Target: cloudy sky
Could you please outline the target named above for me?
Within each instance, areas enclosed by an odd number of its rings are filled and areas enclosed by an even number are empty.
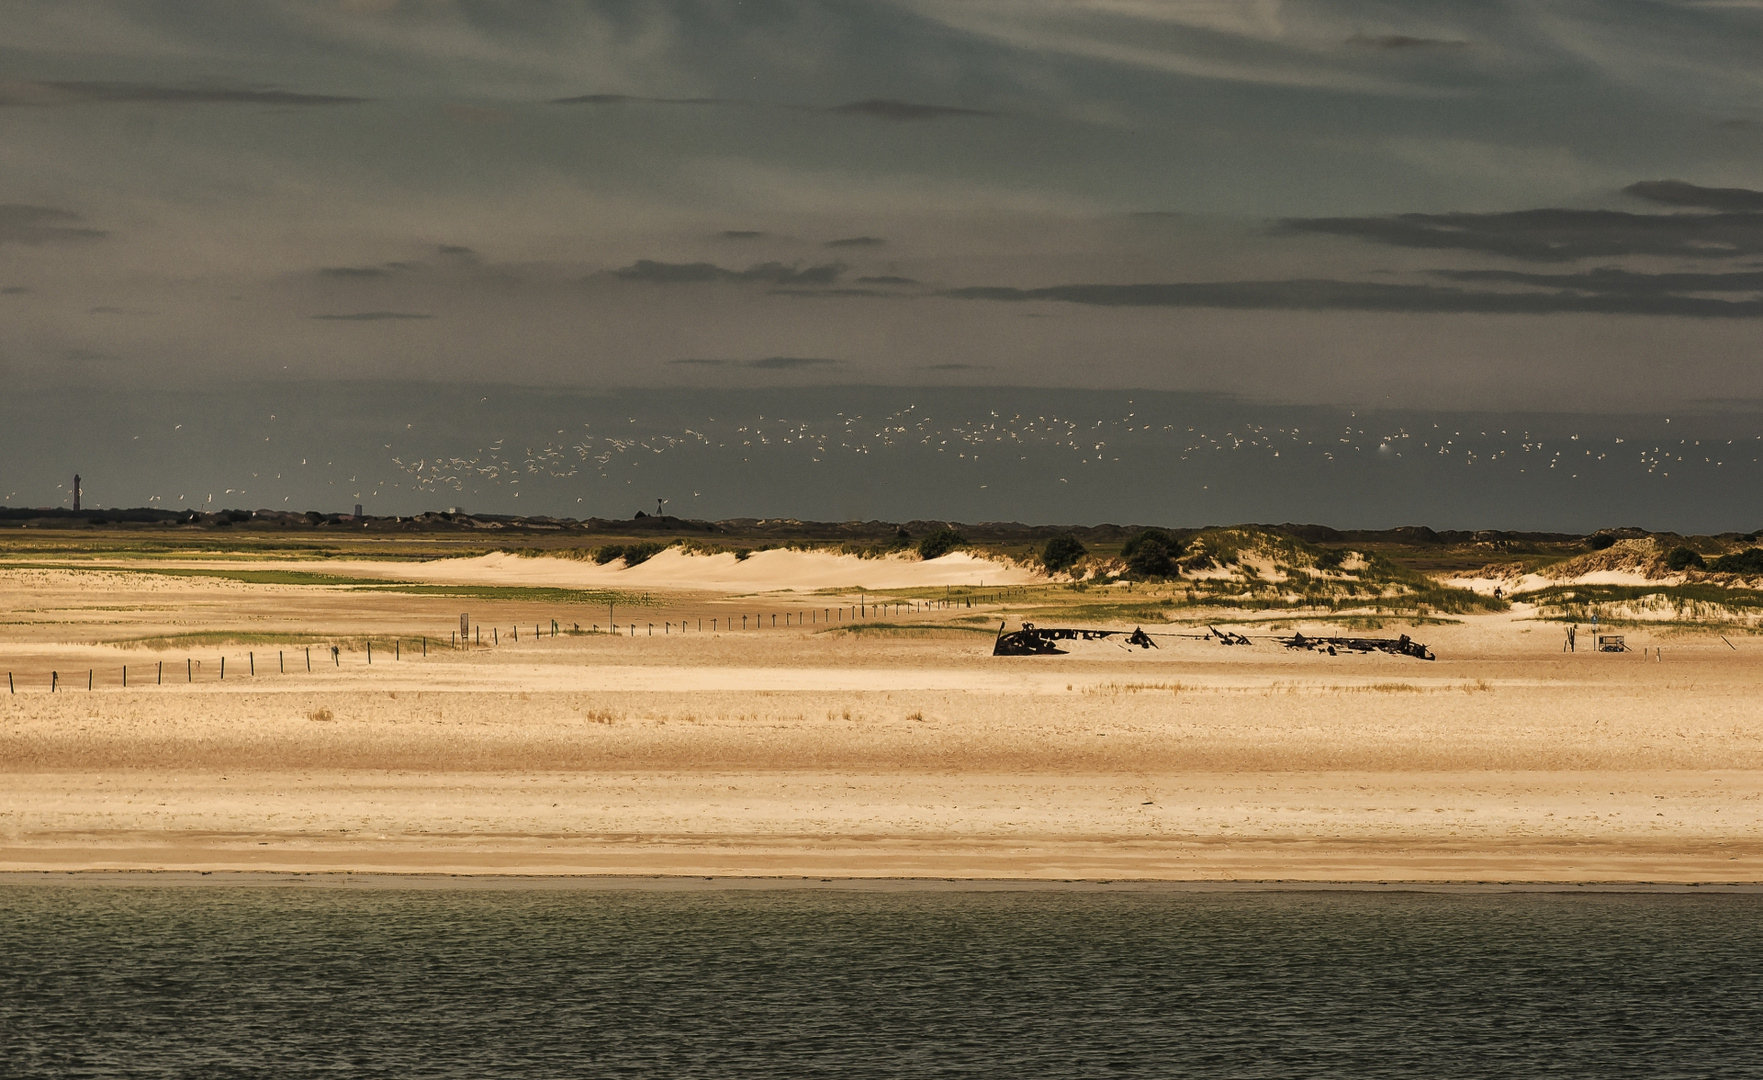
[[[1242,0],[978,0],[530,3],[447,0],[13,1],[0,8],[0,420],[0,504],[57,504],[75,467],[93,475],[107,505],[223,503],[260,507],[375,499],[389,512],[466,499],[481,510],[626,514],[640,484],[589,464],[652,439],[702,440],[656,497],[710,517],[765,513],[1139,520],[1306,516],[1348,526],[1454,516],[1492,527],[1758,527],[1751,458],[1715,464],[1708,489],[1662,483],[1668,418],[1737,447],[1763,428],[1763,4],[1751,2],[1476,3]],[[1017,455],[1034,480],[996,476],[945,497],[915,484],[925,462],[852,448],[857,470],[792,473],[710,433],[717,425],[869,423],[911,405],[936,453],[1004,405],[996,444],[1029,441],[1078,407],[1072,391],[1113,394],[1083,421],[1170,436],[1127,456],[1144,487],[1087,485],[1089,502],[1042,490],[1052,464]],[[1467,482],[1469,463],[1390,486],[1358,467],[1295,472],[1268,456],[1253,482],[1192,474],[1192,438],[1314,424],[1347,429],[1370,417],[1376,440],[1465,428],[1509,432],[1479,463],[1519,460],[1531,442],[1605,432],[1612,471],[1545,492],[1528,468],[1499,483]],[[545,436],[574,455],[576,472],[515,495]],[[457,402],[579,402],[574,414],[469,411]],[[230,440],[177,451],[175,432],[214,429],[220,411]],[[442,496],[431,463],[472,461],[474,470]],[[490,475],[481,455],[517,443],[525,456]],[[88,412],[77,428],[41,419],[72,401]],[[300,446],[272,428],[305,407]]]

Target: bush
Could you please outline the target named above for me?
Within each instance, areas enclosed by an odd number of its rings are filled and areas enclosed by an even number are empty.
[[[1718,572],[1744,574],[1763,574],[1763,549],[1752,547],[1739,552],[1721,556],[1713,562],[1712,569]]]
[[[1129,539],[1123,547],[1121,554],[1130,572],[1139,578],[1152,579],[1163,579],[1178,576],[1179,572],[1174,560],[1182,554],[1182,545],[1167,531],[1159,529],[1146,529]]]
[[[606,545],[595,550],[593,557],[596,564],[602,565],[623,557],[625,550],[622,545]]]
[[[922,539],[918,549],[922,559],[929,560],[938,558],[949,553],[965,543],[965,539],[955,530],[946,527],[933,531]]]
[[[1600,533],[1591,536],[1586,539],[1586,544],[1591,550],[1596,551],[1608,549],[1615,544],[1616,538],[1610,534]]]
[[[1071,533],[1050,538],[1043,547],[1040,557],[1044,567],[1049,574],[1058,573],[1071,569],[1087,552],[1085,546]]]
[[[1706,564],[1701,555],[1692,549],[1680,546],[1668,553],[1665,561],[1668,568],[1674,571],[1682,571],[1688,569],[1704,569]]]
[[[623,557],[627,567],[633,567],[647,560],[666,549],[668,545],[660,542],[643,542],[624,546],[623,551]]]
[[[1343,565],[1347,552],[1341,549],[1326,549],[1319,554],[1315,561],[1315,567],[1319,570],[1329,571],[1338,569]]]

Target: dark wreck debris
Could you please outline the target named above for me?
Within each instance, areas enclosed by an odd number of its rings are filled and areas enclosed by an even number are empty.
[[[1130,631],[1044,627],[1025,622],[1019,631],[1007,633],[1001,621],[993,652],[995,656],[1065,655],[1069,650],[1060,647],[1060,642],[1114,640],[1122,648],[1158,649],[1156,638],[1181,638],[1215,642],[1229,646],[1254,644],[1249,636],[1208,626],[1206,633],[1149,633],[1140,628]],[[1262,639],[1278,642],[1289,649],[1323,651],[1328,654],[1380,652],[1431,661],[1437,658],[1430,649],[1404,635],[1397,638],[1372,638],[1307,636],[1298,631],[1289,637],[1267,636]]]
[[[1298,632],[1289,637],[1278,639],[1287,649],[1325,650],[1331,655],[1337,655],[1339,649],[1357,653],[1382,652],[1394,655],[1403,655],[1430,661],[1437,658],[1425,645],[1414,641],[1406,634],[1396,638],[1310,637]]]
[[[1000,624],[993,655],[1001,656],[1064,655],[1068,651],[1057,646],[1059,641],[1096,641],[1119,637],[1123,646],[1135,646],[1145,649],[1158,648],[1151,636],[1138,627],[1133,632],[1071,628],[1039,628],[1025,621],[1020,631],[1004,633],[1004,623]]]
[[[1217,640],[1220,644],[1229,645],[1248,645],[1253,643],[1247,636],[1230,631],[1220,631],[1214,627],[1208,626],[1208,633],[1204,636],[1208,639]]]

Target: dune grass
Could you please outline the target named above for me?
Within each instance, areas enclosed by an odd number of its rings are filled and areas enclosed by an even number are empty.
[[[279,646],[298,647],[335,645],[349,652],[362,652],[370,641],[376,648],[391,652],[396,642],[402,642],[413,648],[420,648],[421,635],[365,635],[353,634],[331,635],[295,632],[279,633],[220,630],[216,631],[197,631],[112,640],[104,643],[118,647],[160,651],[235,646]],[[431,648],[449,648],[447,639],[429,635],[427,639]]]
[[[884,635],[917,637],[955,636],[973,634],[996,636],[996,628],[943,624],[906,624],[858,623],[832,627],[816,631],[821,634],[849,634]]]
[[[1553,586],[1521,594],[1515,599],[1537,605],[1537,619],[1560,622],[1588,623],[1595,614],[1601,626],[1670,629],[1731,629],[1754,631],[1763,625],[1763,590],[1727,587],[1703,582],[1679,584],[1639,585],[1571,585]]]

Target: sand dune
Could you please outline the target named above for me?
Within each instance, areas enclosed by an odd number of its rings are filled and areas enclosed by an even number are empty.
[[[603,588],[735,593],[749,593],[835,589],[900,589],[929,587],[1030,584],[1045,580],[1038,572],[958,551],[929,561],[910,554],[869,559],[822,550],[775,549],[755,552],[743,560],[731,553],[697,554],[672,547],[630,568],[620,559],[605,563],[543,556],[524,557],[498,552],[475,557],[411,562],[331,560],[318,567],[309,562],[256,561],[234,564],[216,560],[187,565],[273,568],[439,584],[499,585],[588,589]]]

